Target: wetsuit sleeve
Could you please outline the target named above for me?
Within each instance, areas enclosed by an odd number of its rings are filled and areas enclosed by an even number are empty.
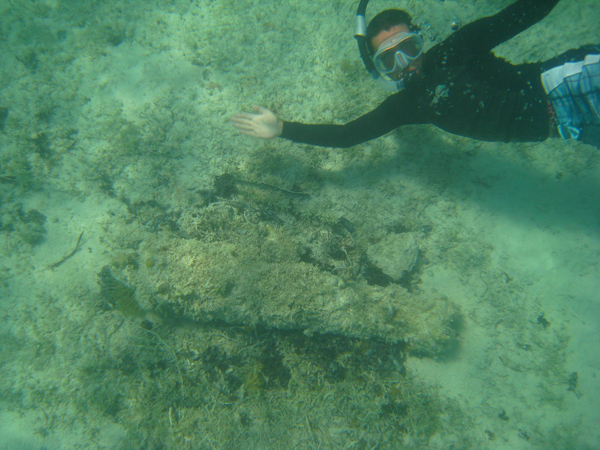
[[[508,40],[540,21],[550,13],[559,0],[518,0],[495,15],[479,19],[464,26],[444,41],[445,50],[452,52],[454,56],[469,59],[477,54],[489,52],[495,47]]]
[[[293,122],[284,122],[283,131],[281,137],[295,142],[318,146],[327,147],[347,148],[384,135],[402,125],[413,123],[409,112],[399,106],[403,101],[403,91],[389,97],[374,110],[344,125],[322,124],[305,124]]]

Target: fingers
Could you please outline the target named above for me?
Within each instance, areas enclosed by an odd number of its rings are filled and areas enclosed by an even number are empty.
[[[239,129],[239,130],[241,134],[253,137],[257,137],[255,133],[251,131],[247,131],[243,129]]]
[[[240,125],[233,123],[234,126],[241,132],[254,132],[254,128],[250,126]]]
[[[269,110],[263,107],[256,105],[252,105],[252,108],[258,113],[245,113],[241,112],[234,115],[231,120],[238,122],[242,122],[245,120],[252,121],[257,119],[264,114],[270,112]]]
[[[254,129],[252,123],[242,122],[237,122],[233,120],[232,119],[232,124],[238,129],[242,132],[246,131],[251,133]]]
[[[236,127],[242,134],[255,137],[257,136],[256,124],[254,118],[254,114],[240,113],[233,116],[231,120],[232,125]]]
[[[254,120],[254,115],[250,114],[243,113],[239,113],[234,115],[231,119],[232,122],[238,124],[251,124]]]
[[[248,127],[257,125],[263,113],[269,110],[253,104],[253,108],[260,114],[250,113],[242,113],[244,112],[236,113],[231,119],[232,123],[237,126],[244,126]]]
[[[259,137],[265,139],[271,138],[277,135],[272,129],[272,125],[269,123],[271,119],[270,115],[275,116],[267,109],[257,105],[251,105],[255,112],[256,113],[243,113],[245,112],[236,113],[231,119],[231,123],[239,130],[241,134],[254,137]]]
[[[265,108],[255,104],[253,104],[252,107],[253,109],[261,114],[266,113],[264,112],[269,112],[269,110]]]
[[[236,113],[232,118],[232,120],[243,121],[251,121],[257,116],[256,114],[246,113]]]

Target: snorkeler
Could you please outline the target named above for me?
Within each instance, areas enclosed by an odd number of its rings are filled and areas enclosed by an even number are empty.
[[[407,12],[394,9],[378,13],[366,27],[364,15],[368,0],[362,0],[359,7],[356,35],[365,66],[380,85],[394,93],[372,111],[344,125],[322,124],[305,124],[283,121],[267,109],[253,105],[255,113],[236,113],[231,121],[243,134],[264,139],[280,137],[296,142],[325,147],[350,147],[381,136],[403,125],[414,124],[432,124],[450,133],[485,141],[516,142],[536,142],[560,136],[566,139],[576,139],[600,148],[600,46],[591,45],[572,50],[545,62],[514,65],[493,54],[492,49],[530,27],[547,16],[559,0],[519,0],[493,16],[481,18],[459,29],[442,42],[425,51],[422,34]]]

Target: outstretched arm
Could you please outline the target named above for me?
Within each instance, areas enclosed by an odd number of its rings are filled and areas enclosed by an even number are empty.
[[[449,51],[458,57],[466,58],[490,51],[495,47],[508,40],[540,21],[550,13],[559,0],[518,0],[495,15],[479,19],[466,25],[449,37],[443,43],[444,51]]]
[[[348,148],[381,136],[393,130],[403,124],[395,113],[389,109],[385,102],[374,110],[344,125],[324,124],[305,124],[293,122],[284,122],[282,137],[300,143],[324,147]]]
[[[376,109],[344,125],[324,124],[306,124],[281,121],[275,114],[264,108],[254,106],[256,113],[238,113],[233,116],[232,123],[242,134],[266,139],[279,136],[295,142],[324,147],[347,148],[378,137],[383,135],[402,125],[416,123],[416,116],[410,105],[414,106],[416,102],[406,100],[408,94],[406,90],[389,97]]]

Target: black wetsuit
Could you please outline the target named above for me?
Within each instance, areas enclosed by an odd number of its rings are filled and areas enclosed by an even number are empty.
[[[530,27],[545,17],[560,0],[519,0],[493,16],[479,19],[463,27],[425,53],[421,73],[408,79],[404,90],[390,96],[376,109],[345,125],[327,125],[284,122],[282,137],[297,142],[326,147],[349,147],[381,136],[400,126],[410,124],[433,124],[448,132],[481,140],[506,142],[541,141],[549,137],[550,129],[547,98],[540,79],[544,63],[514,65],[493,54],[492,49]]]

